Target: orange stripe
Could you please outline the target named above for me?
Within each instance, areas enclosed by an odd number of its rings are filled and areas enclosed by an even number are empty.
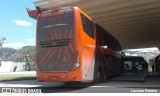
[[[43,64],[43,66],[47,64],[46,63],[51,59],[51,56],[52,58],[55,52],[55,49],[51,54]]]
[[[60,28],[59,29],[59,39],[61,39]]]
[[[71,50],[72,50],[73,53],[74,51],[72,47],[72,44],[70,43],[69,45]]]
[[[65,47],[67,57],[68,57],[70,63],[72,63],[69,55],[67,47]]]
[[[57,65],[57,64],[59,60],[59,58],[61,54],[61,50],[59,48],[59,51],[56,63],[55,65]]]
[[[40,64],[42,64],[46,58],[47,58],[50,53],[51,49],[48,49],[47,53],[46,53],[42,59],[40,60]]]
[[[58,39],[57,36],[56,31],[54,32],[55,34],[55,38]]]
[[[71,29],[70,34],[70,39],[72,35],[73,34],[71,34],[73,29]]]

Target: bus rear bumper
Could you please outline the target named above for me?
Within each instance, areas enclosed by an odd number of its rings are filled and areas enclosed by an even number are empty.
[[[65,73],[60,73],[46,72],[36,71],[37,76],[37,80],[39,81],[46,82],[75,82],[73,81],[78,82],[76,81],[80,82],[82,79],[82,75],[80,73],[80,69],[80,68],[73,71]]]

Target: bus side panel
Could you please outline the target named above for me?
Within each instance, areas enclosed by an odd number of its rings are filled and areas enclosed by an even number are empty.
[[[95,62],[94,64],[95,58],[94,59],[95,44],[95,40],[90,37],[85,33],[83,29],[81,17],[80,15],[82,14],[86,16],[87,18],[91,20],[91,18],[84,13],[84,12],[79,9],[78,9],[79,10],[78,12],[79,16],[78,17],[77,15],[78,19],[77,18],[79,26],[78,34],[79,32],[79,36],[80,52],[78,53],[82,54],[79,56],[81,56],[81,60],[82,74],[82,81],[80,82],[89,82],[93,81],[94,75],[94,66]]]
[[[83,49],[82,54],[83,52],[82,65],[82,81],[84,82],[88,82],[93,81],[94,77],[94,68],[95,64],[94,49],[92,48],[88,48],[86,47],[89,47],[85,45],[86,48],[84,48]]]
[[[98,25],[96,25],[96,42],[95,57],[95,81],[96,79],[96,72],[99,70],[103,71],[102,72],[102,76],[105,71],[107,73],[107,77],[110,77],[116,75],[120,72],[120,58],[118,56],[118,50],[120,50],[118,44],[116,46],[117,41],[106,31],[101,27]]]

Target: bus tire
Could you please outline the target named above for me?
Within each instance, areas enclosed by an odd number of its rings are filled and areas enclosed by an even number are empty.
[[[102,73],[102,71],[99,67],[96,73],[96,82],[99,83],[102,81],[102,76],[103,78]]]
[[[107,79],[107,72],[106,68],[104,68],[103,73],[103,81],[104,83]]]

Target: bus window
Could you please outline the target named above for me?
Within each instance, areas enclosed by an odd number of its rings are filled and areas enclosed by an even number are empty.
[[[82,13],[81,16],[82,26],[85,33],[90,37],[94,39],[94,29],[93,26],[94,28],[94,23],[83,15]]]

